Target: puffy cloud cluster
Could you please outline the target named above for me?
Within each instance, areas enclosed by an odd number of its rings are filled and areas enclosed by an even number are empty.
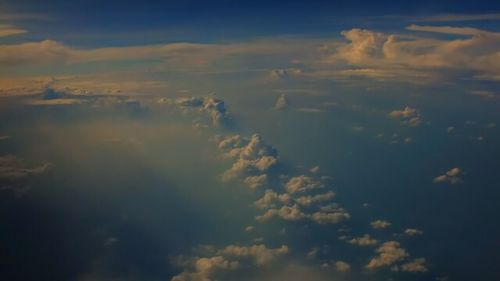
[[[371,259],[365,268],[372,270],[377,269],[383,267],[390,266],[396,263],[405,259],[409,255],[405,249],[400,247],[399,242],[393,241],[389,241],[383,243],[376,251],[378,255]]]
[[[181,257],[177,259],[176,263],[184,268],[184,271],[172,278],[171,281],[205,281],[218,280],[217,277],[229,271],[233,271],[243,267],[247,268],[253,266],[261,267],[270,265],[284,256],[289,252],[289,248],[285,245],[275,249],[271,249],[262,244],[259,245],[245,246],[230,245],[220,249],[210,246],[204,248],[204,254],[209,256],[203,257],[198,256],[186,259]]]
[[[209,117],[213,126],[216,127],[220,127],[228,124],[230,117],[225,107],[224,101],[217,99],[213,97],[181,97],[183,98],[178,98],[174,101],[176,105],[183,109],[190,110],[195,110],[206,113]]]
[[[259,134],[254,134],[250,139],[242,137],[238,135],[226,137],[219,139],[219,148],[226,151],[225,157],[235,159],[235,161],[230,169],[224,172],[222,176],[223,180],[242,179],[250,188],[256,188],[267,183],[267,174],[270,169],[278,164],[278,154],[276,149],[264,142]]]
[[[52,166],[49,162],[45,162],[38,164],[28,164],[23,160],[15,156],[11,155],[7,155],[5,156],[0,156],[0,191],[5,190],[9,190],[14,191],[17,195],[21,195],[25,192],[28,187],[26,182],[33,177],[40,175],[48,171]]]
[[[421,116],[418,110],[414,108],[407,106],[402,110],[397,110],[391,111],[388,116],[395,119],[399,119],[403,120],[401,122],[409,126],[415,127],[420,125],[422,123]]]
[[[266,210],[262,215],[255,217],[258,221],[263,222],[273,218],[278,218],[289,221],[309,220],[319,224],[334,224],[345,220],[350,219],[350,214],[344,209],[338,206],[338,204],[332,202],[335,196],[335,192],[329,191],[322,193],[313,193],[320,188],[325,188],[325,184],[322,180],[304,175],[299,175],[288,180],[283,186],[286,192],[279,194],[275,191],[271,190],[266,190],[263,196],[255,202],[256,206]],[[302,194],[308,192],[314,194]]]
[[[319,188],[323,188],[324,184],[319,180],[317,180],[308,176],[302,175],[294,177],[292,177],[286,184],[286,190],[291,194],[302,192],[310,191]]]
[[[400,266],[396,266],[391,269],[394,271],[412,272],[415,273],[424,273],[428,271],[425,258],[415,258],[413,260],[403,264]]]
[[[446,172],[445,174],[435,177],[433,181],[436,183],[447,182],[451,183],[452,184],[457,184],[463,181],[461,179],[460,177],[462,173],[462,171],[460,168],[456,167],[455,167]]]
[[[379,80],[405,80],[418,83],[425,81],[431,81],[441,76],[446,75],[446,71],[462,72],[466,70],[473,73],[477,78],[499,80],[500,76],[500,57],[498,51],[500,44],[500,33],[489,32],[473,28],[438,26],[427,26],[411,25],[407,29],[413,31],[439,33],[466,36],[466,38],[446,39],[438,39],[422,37],[394,35],[356,28],[342,32],[345,39],[349,42],[340,46],[325,59],[325,63],[338,65],[346,62],[350,68],[333,73],[333,75],[363,76]]]
[[[370,236],[369,234],[366,234],[361,237],[353,238],[349,240],[345,241],[347,242],[354,245],[361,246],[373,246],[379,243],[378,242],[378,241]]]

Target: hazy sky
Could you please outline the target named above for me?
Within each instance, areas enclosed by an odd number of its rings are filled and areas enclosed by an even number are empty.
[[[459,281],[500,279],[500,204],[500,132],[500,4],[488,1],[218,1],[0,1],[0,260],[0,280],[38,280],[99,281],[103,280],[242,281],[379,281]]]

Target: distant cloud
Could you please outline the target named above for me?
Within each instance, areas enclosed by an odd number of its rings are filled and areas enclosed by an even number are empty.
[[[392,111],[387,115],[390,117],[396,119],[401,119],[403,123],[413,127],[418,126],[422,123],[421,119],[420,114],[417,109],[407,106],[402,110],[396,110]]]
[[[276,101],[275,106],[274,104],[274,109],[280,110],[283,109],[287,108],[289,104],[287,99],[286,94],[281,94]]]
[[[224,273],[242,268],[249,269],[247,268],[267,266],[281,258],[289,252],[289,248],[285,245],[275,249],[271,249],[262,244],[257,245],[245,246],[229,245],[221,249],[217,249],[212,246],[203,247],[202,251],[198,255],[203,253],[204,257],[196,256],[191,258],[181,257],[173,258],[173,264],[184,268],[184,271],[172,278],[171,281],[207,281],[218,280],[217,276],[225,275]]]
[[[314,189],[323,188],[326,186],[320,181],[304,175],[303,175],[293,177],[286,183],[286,189],[289,193],[293,194],[293,193],[309,191]]]
[[[417,273],[424,273],[428,271],[425,258],[417,258],[413,260],[403,264],[400,266],[395,266],[391,269],[394,271],[399,271]]]
[[[263,175],[253,176],[246,177],[244,180],[244,183],[248,186],[253,189],[255,189],[267,184],[268,178],[269,177],[265,174],[261,174]]]
[[[0,24],[0,38],[3,37],[11,36],[25,33],[28,32],[24,29],[18,28],[13,26],[4,24]]]
[[[413,228],[409,228],[407,229],[406,229],[404,233],[409,236],[413,236],[422,235],[423,233],[424,232],[418,229]]]
[[[250,139],[242,137],[238,135],[219,138],[219,148],[226,151],[225,157],[235,159],[235,161],[230,169],[224,172],[222,176],[223,180],[227,181],[240,178],[239,179],[247,183],[250,187],[254,188],[265,180],[268,175],[264,176],[270,169],[278,164],[278,155],[277,150],[263,141],[260,135],[254,134]]]
[[[448,182],[452,184],[457,184],[462,182],[462,180],[460,177],[462,173],[463,173],[461,169],[457,167],[451,169],[444,174],[436,177],[434,178],[433,182],[436,183]]]
[[[13,191],[19,196],[23,194],[29,186],[27,185],[29,180],[33,177],[43,174],[49,170],[50,170],[52,166],[49,162],[45,162],[37,164],[28,164],[23,160],[13,155],[8,155],[4,156],[0,156],[0,191]]]
[[[381,220],[377,220],[373,221],[369,224],[375,229],[383,229],[387,228],[391,226],[391,223],[387,221]]]
[[[351,266],[346,262],[342,261],[336,261],[335,264],[335,269],[340,272],[347,272],[351,270]]]
[[[359,246],[373,246],[379,243],[378,242],[378,241],[370,236],[369,234],[366,234],[361,237],[355,238],[345,241],[351,244]]]
[[[217,99],[213,97],[190,97],[186,98],[182,97],[178,98],[174,101],[177,106],[186,109],[192,109],[197,110],[201,112],[205,112],[209,117],[213,126],[215,127],[219,127],[227,125],[230,121],[230,117],[226,109],[224,101]]]
[[[389,241],[384,243],[375,251],[379,254],[370,260],[370,261],[366,266],[367,269],[374,270],[379,268],[393,265],[393,264],[402,260],[409,256],[405,249],[401,248],[399,243],[395,241]]]

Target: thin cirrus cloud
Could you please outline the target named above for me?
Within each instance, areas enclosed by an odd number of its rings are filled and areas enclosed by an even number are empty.
[[[4,68],[22,66],[56,64],[63,65],[96,62],[140,61],[146,65],[162,66],[177,71],[226,71],[231,72],[249,69],[245,64],[228,66],[223,64],[216,67],[213,63],[229,57],[243,61],[264,56],[274,56],[274,60],[260,60],[259,71],[269,71],[264,80],[270,83],[283,80],[306,79],[346,79],[359,77],[383,81],[422,83],[438,82],[459,75],[475,79],[500,80],[500,55],[498,51],[500,44],[500,33],[468,27],[438,26],[419,25],[411,24],[406,29],[410,34],[393,34],[357,28],[341,31],[342,38],[323,38],[319,39],[301,38],[262,39],[227,43],[172,43],[168,44],[94,48],[81,48],[68,46],[58,41],[48,40],[0,45],[0,65]],[[427,33],[463,36],[466,38],[445,38],[427,35]],[[5,32],[12,33],[15,29],[8,28]],[[284,72],[275,69],[289,69]],[[417,37],[414,32],[419,32]]]
[[[10,25],[4,24],[0,24],[0,38],[3,37],[11,36],[26,33],[27,31],[27,30]]]

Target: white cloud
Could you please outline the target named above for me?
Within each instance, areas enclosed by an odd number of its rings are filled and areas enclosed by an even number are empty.
[[[409,236],[413,236],[422,235],[423,233],[424,232],[418,229],[413,228],[409,228],[407,229],[406,229],[404,233]]]
[[[460,177],[462,173],[462,171],[460,168],[456,167],[455,167],[446,172],[445,174],[435,177],[433,181],[436,183],[448,182],[452,184],[457,184],[462,182],[462,180]]]
[[[378,268],[383,267],[389,266],[406,258],[408,254],[405,249],[401,248],[399,243],[395,241],[389,241],[384,243],[375,251],[379,254],[370,260],[370,261],[366,266],[367,269],[373,270]]]
[[[378,242],[378,241],[370,236],[369,234],[366,234],[361,237],[353,238],[351,240],[347,240],[348,243],[359,246],[373,246],[379,243]]]
[[[425,258],[416,258],[412,260],[399,266],[395,266],[391,269],[394,271],[399,271],[417,273],[424,273],[428,271]]]
[[[347,262],[341,261],[336,261],[335,264],[335,269],[340,272],[346,272],[350,271],[351,267]]]
[[[388,116],[395,119],[401,119],[403,123],[413,127],[418,126],[422,123],[421,117],[419,112],[417,109],[407,106],[402,110],[395,110],[390,112]]]
[[[293,194],[293,193],[309,191],[315,189],[319,188],[323,188],[326,186],[320,181],[304,175],[299,175],[301,176],[296,176],[291,178],[286,185],[286,188],[289,193]]]
[[[11,25],[1,24],[0,25],[0,38],[3,37],[11,36],[25,33],[28,32],[24,29],[18,28]]]
[[[250,176],[244,179],[244,183],[248,186],[253,189],[255,189],[262,186],[267,184],[267,180],[268,178],[266,174],[261,174],[263,175],[254,176]]]
[[[292,203],[292,199],[290,195],[286,193],[282,194],[278,194],[275,192],[271,190],[266,190],[262,198],[261,198],[255,202],[256,206],[262,209],[276,208],[278,203],[280,205],[286,204],[285,205]]]
[[[243,246],[230,245],[218,250],[212,246],[203,247],[201,251],[205,253],[206,257],[197,257],[187,258],[179,257],[173,260],[178,265],[184,267],[184,271],[172,278],[171,281],[207,281],[218,280],[217,276],[222,276],[225,272],[237,270],[241,268],[250,268],[254,266],[260,267],[267,266],[281,258],[289,252],[289,248],[285,245],[275,249],[268,248],[264,245],[260,244],[261,245]]]
[[[236,159],[231,168],[222,175],[223,180],[227,181],[239,178],[244,181],[248,179],[247,184],[254,186],[255,180],[259,180],[261,181],[268,177],[261,176],[267,173],[270,168],[278,164],[278,154],[275,148],[265,143],[258,134],[254,134],[250,139],[244,138],[238,135],[226,137],[219,140],[219,148],[220,148],[226,151],[225,157]],[[249,178],[247,177],[258,177],[256,178]]]
[[[280,257],[288,253],[289,249],[286,245],[282,245],[280,248],[272,249],[267,248],[265,245],[261,244],[247,247],[241,246],[230,245],[219,251],[218,250],[218,254],[230,257],[234,257],[241,258],[250,257],[254,259],[256,265],[261,266],[266,265],[274,261]]]
[[[387,228],[391,226],[391,223],[387,221],[381,220],[375,220],[370,223],[373,228],[376,229],[383,229]]]
[[[331,191],[322,194],[303,196],[300,197],[295,200],[299,205],[306,206],[314,205],[314,204],[326,202],[331,200],[335,197],[335,193]]]
[[[263,215],[259,216],[256,217],[257,221],[263,222],[268,220],[274,217],[278,217],[284,220],[292,221],[296,221],[305,219],[309,217],[309,216],[301,211],[298,205],[293,205],[291,206],[282,206],[281,208],[277,209],[268,209]]]

